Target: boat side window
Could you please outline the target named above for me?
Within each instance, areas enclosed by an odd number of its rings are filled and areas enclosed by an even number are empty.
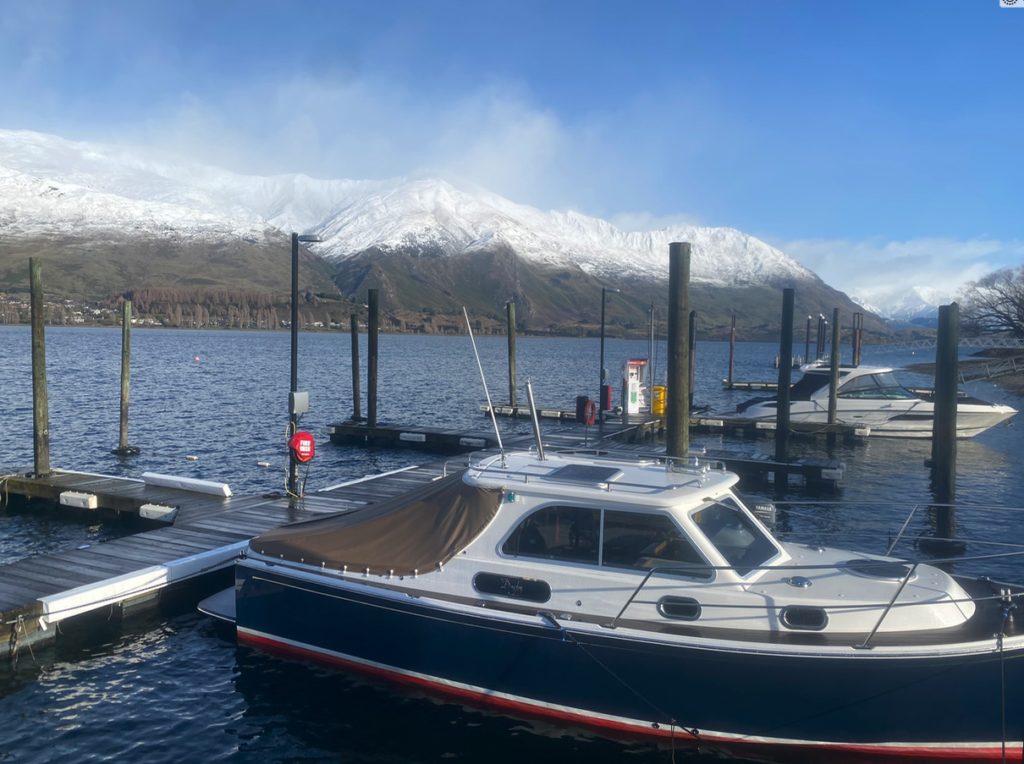
[[[862,399],[912,399],[916,397],[900,385],[892,372],[886,372],[856,377],[845,382],[837,392],[838,397]]]
[[[733,499],[727,497],[704,506],[691,514],[691,519],[740,576],[745,576],[755,568],[764,564],[778,553],[778,549],[770,539],[742,509]]]
[[[706,567],[707,563],[670,517],[664,514],[605,510],[602,555],[602,565],[612,567],[648,569],[653,567],[672,566],[680,569],[670,572],[694,578],[711,579],[714,571]]]
[[[597,564],[600,527],[600,509],[557,505],[542,508],[532,513],[520,523],[502,546],[501,552],[511,555]]]
[[[805,401],[810,400],[813,394],[829,384],[829,376],[825,374],[812,372],[806,372],[803,377],[794,384],[791,389],[790,396],[790,401]]]

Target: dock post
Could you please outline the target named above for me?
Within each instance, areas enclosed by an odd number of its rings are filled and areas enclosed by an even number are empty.
[[[955,502],[957,445],[956,438],[959,305],[955,303],[939,307],[939,316],[936,357],[935,398],[933,429],[933,480],[936,502],[941,505],[951,505]],[[939,506],[937,510],[937,533],[941,538],[955,539],[955,508],[951,506]]]
[[[362,418],[361,407],[360,373],[359,352],[359,328],[358,315],[353,312],[350,316],[351,354],[353,400],[353,409],[352,420],[357,421]]]
[[[852,366],[859,367],[861,360],[861,355],[864,313],[860,312],[856,312],[853,316],[853,353]]]
[[[733,311],[731,319],[730,342],[729,360],[728,381],[728,387],[732,389],[734,381],[734,359],[736,336],[736,313]]]
[[[41,259],[37,258],[30,258],[30,292],[33,408],[34,475],[39,476],[50,474],[48,414],[48,400],[46,376],[45,325]]]
[[[509,376],[509,404],[514,410],[517,406],[516,375],[516,338],[515,315],[515,302],[510,300],[506,303],[507,321],[508,362]]]
[[[784,288],[781,325],[775,442],[775,461],[779,463],[788,463],[788,448],[790,425],[790,413],[792,362],[792,350],[795,292],[794,288]],[[788,474],[777,474],[775,483],[777,487],[788,485]]]
[[[689,353],[688,376],[688,397],[689,409],[693,408],[695,370],[696,338],[695,326],[696,320],[696,311],[692,309],[689,313],[688,346]]]
[[[807,318],[805,344],[804,363],[811,363],[810,350],[810,337],[812,318],[809,314]]]
[[[840,308],[835,308],[833,312],[833,321],[831,347],[828,422],[831,426],[837,422],[837,394],[839,379],[840,351],[841,336],[840,329]],[[830,437],[834,438],[834,433],[830,433]]]
[[[670,246],[669,303],[668,330],[668,364],[666,406],[666,452],[667,456],[687,457],[689,445],[689,393],[688,389],[689,347],[684,323],[689,312],[689,282],[691,251],[690,243],[672,242]]]
[[[127,456],[140,453],[139,449],[128,445],[129,396],[131,344],[131,319],[132,311],[131,300],[125,299],[122,305],[122,333],[120,419],[119,444],[117,449],[112,452],[120,456]]]
[[[379,320],[379,298],[377,289],[369,289],[368,294],[368,388],[368,406],[367,423],[368,427],[377,427],[377,393],[378,371],[378,342]]]

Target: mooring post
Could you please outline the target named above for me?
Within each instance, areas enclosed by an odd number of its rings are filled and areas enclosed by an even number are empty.
[[[45,325],[41,261],[39,258],[30,258],[30,293],[32,364],[34,473],[37,476],[50,474],[48,414],[48,400],[46,376]]]
[[[696,317],[696,311],[692,309],[689,313],[688,344],[689,358],[688,381],[688,399],[689,407],[692,411],[693,406],[695,371],[696,337],[695,327]]]
[[[506,302],[507,320],[508,361],[509,379],[509,404],[513,409],[517,407],[516,374],[516,338],[515,315],[515,303],[512,301]]]
[[[353,399],[353,412],[352,419],[357,422],[362,418],[361,407],[360,373],[359,352],[359,326],[358,315],[353,312],[350,316],[351,354],[352,381]]]
[[[794,288],[784,288],[780,340],[778,385],[775,442],[775,462],[784,464],[788,462],[788,448],[790,425],[790,413],[792,362],[792,350],[795,292]],[[776,486],[784,486],[788,484],[788,471],[776,475]]]
[[[812,318],[809,314],[807,318],[805,344],[804,363],[811,363],[810,350],[810,337]]]
[[[833,321],[831,345],[829,401],[828,414],[828,422],[831,426],[837,422],[837,394],[839,379],[840,351],[841,336],[840,329],[840,308],[835,308],[833,314]],[[834,432],[829,434],[834,436]]]
[[[122,334],[120,419],[119,444],[114,453],[120,456],[126,456],[139,453],[139,449],[129,446],[128,441],[130,365],[131,349],[131,320],[132,311],[131,300],[125,299],[122,305]]]
[[[691,251],[690,243],[670,243],[669,305],[668,328],[668,363],[666,407],[666,452],[668,456],[687,457],[689,442],[689,393],[688,389],[689,347],[686,324],[689,313],[689,282]]]
[[[736,336],[736,313],[733,311],[731,319],[730,342],[728,377],[728,385],[730,389],[733,387],[734,379],[734,359]]]
[[[933,428],[933,482],[937,504],[952,505],[955,501],[957,443],[956,439],[958,350],[959,305],[955,303],[939,307],[939,316],[936,357],[935,396]],[[951,506],[939,506],[937,514],[938,523],[937,533],[941,538],[955,539],[955,508]]]
[[[853,353],[852,366],[859,367],[861,360],[862,339],[864,314],[860,311],[853,314]]]
[[[378,371],[378,342],[379,320],[379,298],[377,289],[369,289],[368,294],[368,405],[367,423],[368,427],[377,427],[377,393]]]

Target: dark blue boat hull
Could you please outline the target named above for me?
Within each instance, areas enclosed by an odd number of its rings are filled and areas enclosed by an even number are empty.
[[[1000,758],[1003,735],[1002,676],[1005,672],[1007,736],[1018,760],[1024,715],[1024,662],[1020,653],[918,658],[901,657],[784,655],[667,644],[627,637],[616,630],[594,633],[539,624],[510,624],[481,609],[480,614],[453,612],[411,598],[396,599],[369,591],[352,591],[240,565],[236,574],[238,639],[273,650],[347,666],[490,705],[617,732],[717,744],[840,752],[898,758]]]

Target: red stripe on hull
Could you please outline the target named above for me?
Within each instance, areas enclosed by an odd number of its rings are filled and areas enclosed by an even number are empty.
[[[754,742],[701,734],[695,736],[679,726],[647,726],[640,722],[632,724],[590,716],[584,711],[577,712],[496,696],[481,690],[473,690],[342,657],[312,648],[285,643],[269,638],[239,631],[238,641],[284,657],[296,657],[343,668],[401,685],[422,688],[434,695],[452,698],[477,707],[507,711],[520,718],[538,718],[593,730],[607,737],[634,741],[638,740],[679,743],[683,745],[719,749],[734,755],[793,764],[819,764],[823,761],[838,764],[859,764],[869,757],[872,762],[900,764],[915,762],[956,761],[961,763],[1002,761],[1002,748],[937,748],[917,746],[879,746],[850,744],[776,743]],[[1007,746],[1006,761],[1023,761],[1021,747]]]

